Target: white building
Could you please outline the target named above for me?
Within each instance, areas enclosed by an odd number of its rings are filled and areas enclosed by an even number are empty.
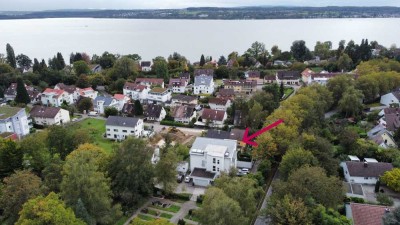
[[[147,97],[149,90],[150,90],[148,86],[144,85],[127,82],[126,82],[123,89],[123,94],[133,100],[139,100],[142,104],[146,99],[147,101]]]
[[[200,75],[195,77],[193,94],[212,94],[214,91],[214,85],[213,76],[204,75]]]
[[[194,185],[203,186],[207,186],[211,184],[214,180],[222,172],[228,172],[232,168],[236,168],[237,164],[237,140],[224,140],[201,137],[197,137],[190,150],[190,166],[191,172],[190,176],[193,180]]]
[[[106,124],[106,135],[108,139],[117,140],[124,140],[129,136],[141,137],[144,129],[143,122],[143,120],[141,119],[129,117],[111,116],[110,115],[107,119]]]
[[[171,78],[169,82],[169,86],[168,87],[172,92],[173,93],[184,93],[186,90],[187,86],[189,82],[187,79],[181,78]]]
[[[34,123],[38,125],[46,126],[51,125],[61,125],[70,122],[70,118],[69,111],[56,107],[35,106],[34,106],[30,112],[30,116],[32,117]]]
[[[160,105],[151,104],[149,105],[148,105],[145,112],[144,113],[145,118],[149,121],[155,121],[159,122],[165,118],[166,116],[166,112],[164,108]]]
[[[227,111],[227,110],[231,105],[231,101],[229,99],[223,98],[210,98],[209,100],[209,104],[210,108],[214,110],[218,110]]]
[[[94,90],[90,87],[87,88],[79,89],[77,91],[79,94],[79,96],[88,98],[95,99],[97,97],[98,93],[98,92]]]
[[[180,106],[175,106],[175,107],[171,109],[171,115],[174,119],[175,122],[181,122],[179,123],[189,124],[195,117],[196,119],[196,113],[195,106],[187,105],[182,105]]]
[[[151,71],[151,61],[142,61],[140,65],[141,66],[141,70],[145,72],[147,72]]]
[[[149,91],[147,99],[150,104],[157,104],[164,103],[171,100],[171,94],[168,90],[168,89],[157,87],[155,88],[154,88]]]
[[[300,82],[301,75],[300,72],[296,71],[278,71],[276,74],[276,81],[278,84],[282,83],[285,85],[298,85]]]
[[[351,183],[364,184],[375,184],[380,176],[384,174],[385,172],[394,169],[391,163],[378,162],[375,160],[367,160],[363,162],[350,161],[342,162],[340,167],[343,167],[344,176],[346,181]]]
[[[227,119],[227,115],[226,111],[209,109],[208,108],[204,108],[201,116],[202,120],[203,123],[208,124],[209,127],[217,127],[222,128],[224,125],[225,120]]]
[[[94,110],[95,111],[100,114],[104,114],[104,112],[105,108],[110,107],[117,108],[115,109],[119,110],[119,104],[117,100],[113,98],[110,97],[98,96],[93,100],[93,104]]]
[[[380,103],[384,105],[389,106],[392,104],[396,104],[399,105],[400,103],[400,91],[395,91],[381,96],[381,98]]]
[[[62,107],[61,106],[64,101],[69,104],[71,104],[74,102],[73,99],[73,95],[71,95],[67,92],[63,90],[47,88],[42,94],[41,97],[41,101],[43,105],[58,107]]]
[[[118,111],[121,111],[124,105],[130,101],[130,98],[122,94],[114,94],[113,98],[117,101],[118,107],[117,105]]]
[[[29,125],[29,121],[26,113],[24,108],[19,108],[6,106],[2,106],[1,108],[0,106],[0,133],[8,132],[15,133],[17,134],[19,138],[26,135],[30,133]]]

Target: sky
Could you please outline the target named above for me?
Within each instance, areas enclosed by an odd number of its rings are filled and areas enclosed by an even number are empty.
[[[36,11],[43,10],[66,9],[156,9],[175,8],[198,7],[227,7],[250,6],[396,6],[400,7],[400,0],[0,0],[0,11]]]

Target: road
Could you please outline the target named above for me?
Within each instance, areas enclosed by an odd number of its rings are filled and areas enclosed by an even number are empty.
[[[202,132],[206,131],[205,129],[197,128],[193,128],[179,127],[175,127],[180,130],[184,133],[190,134],[191,135],[198,136],[202,134]],[[164,125],[160,125],[160,123],[158,122],[151,123],[147,122],[145,122],[144,125],[150,127],[152,127],[156,133],[157,133],[161,132],[164,127],[166,128],[173,127],[173,126]]]

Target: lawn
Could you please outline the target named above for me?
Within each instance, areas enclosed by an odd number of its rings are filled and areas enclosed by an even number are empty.
[[[150,221],[156,220],[154,219],[156,218],[147,215],[141,214],[140,213],[137,217],[143,220]]]
[[[282,99],[285,99],[289,96],[294,92],[294,89],[293,88],[289,88],[285,87],[284,90],[284,98]]]
[[[176,213],[180,210],[180,206],[174,205],[172,205],[169,207],[164,208],[160,206],[156,205],[150,205],[148,206],[154,208],[164,211]]]
[[[185,219],[191,220],[197,222],[199,222],[199,216],[198,218],[195,212],[197,211],[193,210],[192,213],[191,217],[188,213],[185,217]]]
[[[376,107],[378,107],[383,106],[378,102],[374,102],[376,103],[371,103],[366,105],[367,108]]]
[[[92,137],[95,145],[96,145],[104,149],[106,152],[111,153],[113,148],[113,145],[117,145],[114,141],[108,140],[103,137],[103,135],[105,132],[105,120],[98,119],[92,118],[88,118],[86,119],[81,121],[74,124],[70,126],[70,128],[75,129],[86,129]]]
[[[128,217],[124,216],[120,218],[115,224],[116,225],[123,225],[128,219]]]
[[[168,219],[170,219],[174,216],[173,215],[166,213],[161,213],[160,216],[161,217]]]

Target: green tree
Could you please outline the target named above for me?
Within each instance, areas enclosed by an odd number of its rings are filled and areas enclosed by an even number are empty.
[[[13,69],[10,65],[6,64],[0,64],[0,74],[10,73],[14,70]]]
[[[203,66],[204,66],[205,62],[205,58],[203,54],[202,53],[200,60],[200,64],[198,65]]]
[[[74,213],[71,209],[66,207],[64,202],[60,199],[58,195],[52,192],[45,197],[40,196],[30,200],[24,204],[22,209],[20,213],[20,217],[16,224],[17,225],[42,224],[53,225],[84,225],[84,222],[76,218]]]
[[[353,225],[352,221],[347,218],[347,217],[342,215],[338,212],[330,208],[328,209],[321,205],[319,205],[314,209],[313,210],[313,224],[324,225]]]
[[[16,68],[16,60],[14,50],[12,46],[8,43],[6,45],[7,58],[7,62],[11,67]]]
[[[118,78],[122,78],[126,79],[129,78],[133,80],[135,80],[138,74],[138,68],[137,61],[136,63],[133,59],[126,57],[122,57],[116,61],[113,67],[114,73],[116,73],[118,74]]]
[[[274,58],[278,57],[281,53],[281,51],[277,45],[274,45],[271,49],[271,53],[274,57]]]
[[[381,181],[385,183],[390,188],[398,192],[400,192],[400,168],[395,168],[390,171],[385,172],[383,176],[381,176]]]
[[[41,179],[32,173],[28,171],[17,171],[9,177],[4,178],[4,187],[1,194],[0,199],[0,208],[3,209],[3,217],[6,218],[7,224],[13,224],[17,221],[18,217],[18,212],[20,212],[24,203],[28,200],[37,196],[41,194]]]
[[[237,225],[241,225],[246,224],[250,221],[242,215],[240,206],[236,201],[230,198],[219,188],[212,187],[207,189],[204,196],[203,205],[198,211],[199,217],[199,224],[206,225],[217,225],[222,224]]]
[[[23,152],[18,148],[16,142],[9,140],[1,139],[0,142],[0,178],[3,178],[12,174],[15,170],[22,169],[23,156]]]
[[[400,147],[400,128],[398,128],[395,132],[393,136],[393,138],[395,141],[398,147],[399,145]]]
[[[135,111],[134,109],[135,115],[139,116],[142,115],[143,115],[143,109],[142,105],[139,100],[135,100],[134,105],[134,107]]]
[[[163,78],[165,83],[166,82],[169,81],[169,77],[168,64],[164,57],[159,56],[154,59],[153,60],[153,64],[152,69],[156,74],[158,78]]]
[[[27,70],[31,68],[32,64],[32,60],[27,56],[23,54],[21,54],[16,57],[16,61],[18,65],[18,67],[22,69],[23,70]]]
[[[177,156],[174,151],[170,148],[161,151],[161,156],[159,161],[156,165],[154,170],[155,178],[158,183],[162,185],[164,191],[169,194],[169,193],[173,193],[177,185],[176,178]]]
[[[365,101],[368,102],[372,102],[377,99],[378,96],[379,98],[379,91],[380,93],[379,86],[379,81],[373,77],[371,76],[365,75],[367,76],[361,76],[357,79],[356,86],[358,90],[361,90],[365,98]]]
[[[27,91],[25,87],[25,85],[22,79],[23,78],[18,78],[17,81],[17,91],[15,99],[15,102],[20,103],[26,104],[30,103],[31,100]]]
[[[117,116],[118,114],[118,110],[116,108],[112,107],[106,107],[104,110],[104,115],[107,119],[109,116]]]
[[[344,92],[342,97],[338,103],[338,106],[342,113],[344,113],[346,117],[351,116],[356,116],[360,114],[358,113],[361,113],[363,107],[362,100],[364,96],[361,91],[356,89],[353,87],[349,87]]]
[[[339,70],[344,71],[348,71],[352,69],[353,67],[353,62],[351,58],[346,54],[342,54],[339,58],[337,64]]]
[[[293,197],[289,194],[284,196],[283,198],[275,203],[270,205],[267,210],[267,214],[271,217],[273,223],[281,225],[285,224],[286,225],[299,225],[297,224],[312,225],[312,216],[302,199],[297,199]]]
[[[334,101],[335,104],[337,104],[340,99],[341,99],[343,94],[348,87],[353,86],[354,86],[354,82],[352,78],[352,77],[345,75],[339,75],[341,76],[336,76],[328,81],[327,84],[328,90],[333,93],[332,94]]]
[[[285,91],[283,82],[281,82],[280,85],[280,89],[279,90],[281,98],[284,96],[284,91]]]
[[[314,48],[314,54],[322,59],[326,59],[330,57],[331,55],[331,51],[332,43],[330,41],[324,42],[317,41],[317,42]]]
[[[311,152],[300,148],[296,148],[296,149],[289,150],[283,157],[279,168],[280,174],[284,181],[285,180],[291,175],[291,173],[295,171],[303,166],[307,165],[312,166],[316,166],[318,163],[317,159],[315,158]]]
[[[97,63],[99,63],[102,68],[105,69],[112,68],[116,60],[116,56],[108,52],[104,52]]]
[[[389,213],[386,213],[383,217],[383,225],[396,225],[400,224],[400,207],[397,207]]]
[[[227,63],[227,61],[225,57],[224,56],[220,56],[219,61],[218,59],[218,64],[219,66],[224,65],[228,64]]]
[[[115,197],[119,198],[124,205],[131,206],[136,206],[142,199],[147,197],[152,193],[153,183],[153,166],[151,163],[152,152],[146,143],[146,142],[140,139],[130,137],[122,143],[118,149],[116,149],[110,161],[109,173],[108,173],[112,181],[112,189]]]
[[[46,144],[47,140],[47,131],[35,133],[30,135],[21,140],[19,145],[20,147],[20,151],[22,151],[24,155],[23,157],[24,163],[26,169],[32,169],[36,172],[40,174],[45,167],[47,166],[51,159],[51,155]]]
[[[73,208],[77,215],[77,210],[76,205],[79,199],[81,199],[89,214],[95,221],[96,223],[109,224],[120,214],[118,206],[112,207],[112,193],[110,189],[110,183],[102,169],[107,161],[105,152],[100,148],[90,144],[81,145],[81,146],[70,154],[66,159],[63,169],[63,179],[61,185],[61,194],[67,205]]]
[[[260,55],[266,52],[265,45],[264,43],[256,41],[257,42],[252,43],[251,47],[247,50],[247,54],[248,53],[253,57],[256,59],[258,59]]]
[[[79,76],[79,77],[76,82],[76,86],[80,88],[86,88],[90,86],[89,78],[88,77],[86,74],[82,74],[80,75]]]
[[[93,109],[93,103],[91,98],[83,97],[85,98],[80,99],[80,101],[78,103],[77,107],[80,112],[86,111],[87,112],[88,112]]]
[[[90,69],[86,62],[82,60],[78,61],[76,61],[73,63],[73,67],[76,75],[79,76],[82,74],[88,74],[90,71]]]
[[[299,61],[303,62],[303,61],[311,59],[312,57],[311,53],[307,47],[305,41],[301,40],[299,40],[293,42],[291,48],[291,52],[296,60]]]
[[[380,205],[391,206],[394,204],[393,199],[386,194],[384,193],[379,193],[381,192],[377,193],[376,197],[377,201]]]
[[[64,163],[60,158],[58,154],[55,154],[50,160],[50,161],[47,166],[43,169],[42,173],[43,179],[43,183],[47,190],[52,191],[58,193],[60,192],[60,185],[62,181],[62,170]]]

